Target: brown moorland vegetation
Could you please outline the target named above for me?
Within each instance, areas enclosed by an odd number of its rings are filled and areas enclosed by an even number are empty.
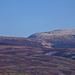
[[[63,34],[66,33],[67,34],[68,33],[69,34],[70,33],[70,35],[65,35],[64,37],[62,34],[61,36],[55,35],[55,32],[56,34],[62,33],[62,31],[60,32],[59,31],[54,31],[54,32],[48,32],[49,35],[51,36],[45,36],[44,39],[41,34],[41,38],[0,37],[0,75],[75,75],[75,39],[74,39],[75,37],[74,37],[74,33],[73,33],[74,31],[72,30],[72,31],[69,31],[69,33],[67,32],[68,30],[65,30],[66,32],[63,32]],[[50,34],[54,34],[54,35],[50,35]],[[44,33],[43,33],[44,34]],[[46,34],[45,35],[46,35]],[[72,35],[71,35],[72,34]]]
[[[52,52],[53,51],[62,51],[67,49],[55,49],[45,48],[34,46],[0,46],[0,75],[74,75],[75,73],[75,60],[74,60],[67,58],[66,58],[59,56],[48,55],[48,53]],[[75,49],[70,49],[68,50],[71,51],[71,54]]]

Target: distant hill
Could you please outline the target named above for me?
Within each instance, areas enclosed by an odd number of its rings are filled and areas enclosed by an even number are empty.
[[[0,37],[0,45],[12,45],[25,46],[36,46],[50,48],[75,48],[75,30],[70,30],[64,29],[62,30],[58,30],[47,32],[36,33],[31,35],[27,38],[13,37]]]
[[[47,32],[36,33],[29,36],[28,38],[35,38],[39,40],[42,45],[42,46],[47,47],[51,48],[49,47],[57,48],[75,48],[75,30],[72,30],[65,29],[61,30],[58,30]]]
[[[28,38],[15,37],[0,37],[0,45],[7,45],[20,46],[41,46],[41,45],[37,40]]]

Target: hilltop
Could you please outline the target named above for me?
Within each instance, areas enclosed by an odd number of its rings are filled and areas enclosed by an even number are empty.
[[[61,30],[58,30],[47,32],[36,33],[29,36],[28,38],[34,38],[39,40],[42,45],[42,46],[47,47],[51,48],[49,47],[56,48],[75,48],[75,30],[72,30],[65,29]]]

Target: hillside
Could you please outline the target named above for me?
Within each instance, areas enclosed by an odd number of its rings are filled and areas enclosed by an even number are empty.
[[[51,48],[49,47],[56,48],[75,48],[75,30],[69,30],[66,29],[62,30],[57,30],[48,32],[36,33],[28,37],[29,38],[35,38],[39,40],[43,47],[46,47]]]
[[[28,38],[15,37],[0,37],[0,45],[7,45],[20,46],[41,46],[41,45],[37,40]]]
[[[68,49],[70,50],[66,49],[52,49],[39,47],[33,46],[0,46],[0,75],[74,75],[75,73],[75,60],[74,60],[67,58],[61,57],[59,56],[61,55],[57,56],[52,55],[57,53],[58,52],[62,52],[63,50],[68,56],[68,54],[73,52],[74,54],[75,49]],[[64,51],[68,51],[69,52],[66,52]]]
[[[0,75],[75,75],[75,36],[74,38],[75,34],[75,30],[55,30],[55,31],[39,33],[36,33],[32,35],[27,38],[15,37],[0,37]]]

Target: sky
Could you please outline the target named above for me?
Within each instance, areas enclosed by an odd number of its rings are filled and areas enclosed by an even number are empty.
[[[75,0],[0,0],[0,36],[15,37],[27,37],[31,35],[32,34],[40,32],[45,32],[61,29],[75,29]]]

